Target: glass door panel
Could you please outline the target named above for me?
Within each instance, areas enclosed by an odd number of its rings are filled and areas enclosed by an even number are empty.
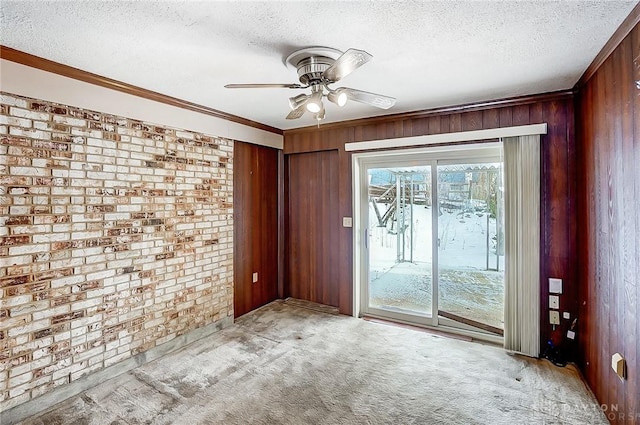
[[[476,329],[502,336],[504,325],[504,238],[501,162],[487,163],[438,165],[438,242],[438,321],[454,326]]]
[[[432,216],[431,167],[418,167],[373,168],[368,170],[368,238],[369,250],[368,308],[424,316],[432,316]]]

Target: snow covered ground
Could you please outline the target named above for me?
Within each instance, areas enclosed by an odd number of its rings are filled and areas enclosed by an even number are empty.
[[[496,257],[496,220],[490,218],[487,226],[487,215],[482,213],[461,213],[455,210],[451,212],[443,210],[439,218],[438,232],[439,292],[439,309],[497,327],[503,328],[504,272],[504,256]],[[377,223],[372,207],[370,213],[371,220],[370,227],[370,284],[369,289],[370,305],[380,308],[404,309],[431,315],[432,305],[432,284],[431,280],[432,254],[431,208],[416,204],[413,208],[413,259],[410,254],[411,246],[410,227],[406,231],[404,246],[404,262],[398,262],[397,236],[384,227],[376,227]],[[487,231],[489,235],[489,270],[487,270]],[[385,210],[385,205],[379,205],[381,212]],[[497,264],[500,271],[495,271]]]

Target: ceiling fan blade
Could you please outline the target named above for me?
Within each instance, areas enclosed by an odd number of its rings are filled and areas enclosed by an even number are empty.
[[[303,116],[305,112],[306,108],[306,104],[303,104],[298,107],[290,112],[285,118],[289,120],[293,119],[297,119]]]
[[[349,99],[362,103],[374,106],[383,109],[388,109],[396,104],[396,99],[392,97],[382,95],[368,92],[360,90],[348,88],[341,88],[340,90],[347,93]]]
[[[299,89],[303,89],[307,87],[296,83],[291,84],[228,84],[223,87],[228,88],[282,88]]]
[[[338,57],[332,65],[324,71],[323,76],[326,79],[332,82],[338,81],[350,73],[370,60],[373,56],[363,50],[349,49],[339,57]]]

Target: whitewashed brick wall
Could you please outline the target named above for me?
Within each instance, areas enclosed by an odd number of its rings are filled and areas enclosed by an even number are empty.
[[[233,315],[232,224],[232,141],[117,116],[1,93],[0,106],[0,410],[6,410],[92,372],[128,358],[189,331]]]

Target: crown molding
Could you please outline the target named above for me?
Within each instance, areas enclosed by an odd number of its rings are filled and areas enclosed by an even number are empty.
[[[122,82],[85,71],[24,52],[0,44],[0,58],[44,71],[125,93],[161,103],[215,117],[269,132],[282,135],[284,131],[280,129],[201,105],[166,95]]]
[[[411,119],[419,119],[451,114],[506,107],[511,107],[535,103],[569,99],[573,97],[574,93],[571,89],[552,92],[500,99],[488,101],[471,103],[409,112],[338,122],[320,125],[321,130],[379,124],[387,122],[393,122]],[[284,130],[285,136],[289,134],[312,131],[318,131],[318,126],[311,126]]]
[[[634,28],[640,21],[640,2],[639,2],[621,24],[596,56],[592,62],[587,68],[576,84],[575,89],[579,89],[581,87],[591,78],[610,55],[624,39]]]

